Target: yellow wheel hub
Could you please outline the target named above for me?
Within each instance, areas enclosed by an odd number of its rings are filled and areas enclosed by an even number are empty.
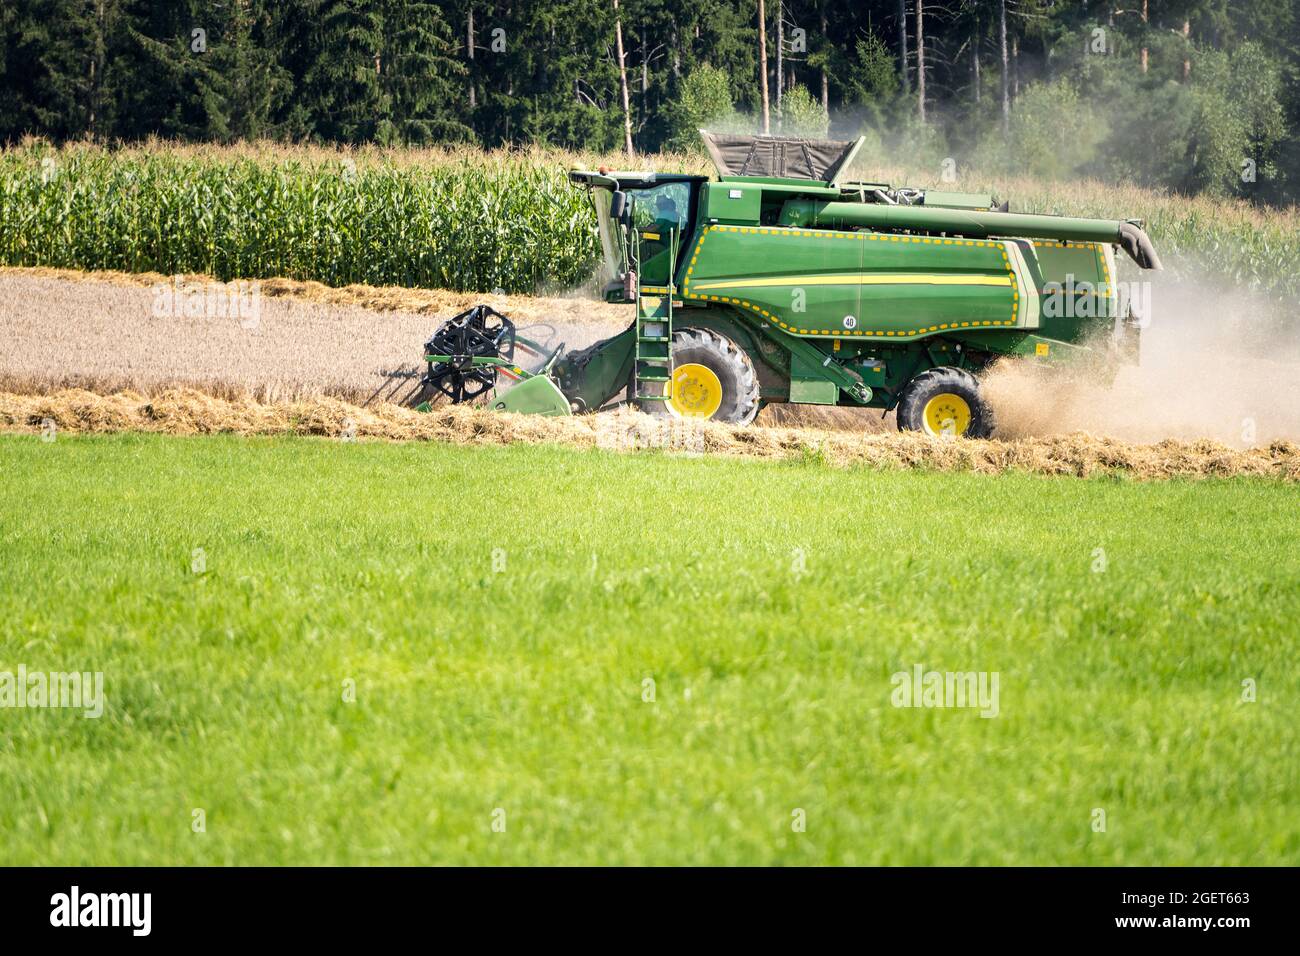
[[[969,404],[965,399],[955,393],[941,393],[928,400],[923,409],[924,429],[929,435],[964,435],[969,428],[972,416]]]
[[[722,402],[722,387],[718,376],[704,364],[688,363],[677,366],[672,375],[671,396],[668,403],[673,412],[682,417],[707,419],[717,412]]]

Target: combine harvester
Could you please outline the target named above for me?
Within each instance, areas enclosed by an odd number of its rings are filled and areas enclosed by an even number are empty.
[[[1131,312],[1120,316],[1114,246],[1120,246],[1142,269],[1160,269],[1159,259],[1140,223],[1012,213],[989,197],[842,180],[861,144],[702,133],[719,174],[716,181],[698,175],[573,171],[569,178],[589,190],[596,209],[607,280],[605,299],[635,305],[635,319],[625,331],[581,350],[545,352],[518,334],[508,318],[481,304],[444,323],[426,345],[423,393],[466,402],[496,387],[501,372],[518,383],[493,393],[488,407],[505,411],[568,416],[629,402],[650,413],[748,425],[767,402],[896,409],[899,429],[987,438],[995,425],[977,375],[1004,355],[1053,364],[1090,361],[1100,376],[1138,358],[1139,321]],[[537,355],[536,368],[515,357],[517,348]]]

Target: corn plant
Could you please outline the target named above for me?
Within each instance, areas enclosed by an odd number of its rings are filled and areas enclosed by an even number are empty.
[[[17,265],[209,274],[222,280],[282,276],[339,285],[357,283],[486,291],[533,292],[574,287],[592,276],[599,251],[594,215],[584,193],[570,185],[562,168],[517,160],[487,166],[461,161],[428,166],[256,159],[153,150],[112,153],[83,147],[60,150],[34,146],[0,153],[0,263]]]

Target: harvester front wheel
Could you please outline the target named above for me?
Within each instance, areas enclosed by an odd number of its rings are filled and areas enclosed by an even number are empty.
[[[924,371],[910,380],[903,390],[896,411],[899,430],[912,430],[938,436],[959,436],[973,438],[988,438],[994,430],[993,412],[982,392],[978,379],[971,372],[953,367],[939,367]]]
[[[672,348],[674,367],[670,397],[667,401],[644,402],[646,410],[656,414],[687,418],[696,418],[741,425],[748,425],[758,413],[760,402],[759,381],[749,356],[729,338],[706,328],[688,327],[674,330]]]

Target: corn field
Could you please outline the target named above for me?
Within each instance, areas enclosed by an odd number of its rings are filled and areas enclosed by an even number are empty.
[[[262,160],[236,155],[156,150],[113,153],[82,147],[68,150],[16,149],[0,153],[0,264],[205,274],[221,279],[287,277],[335,285],[358,284],[527,293],[571,287],[591,278],[599,251],[594,215],[584,191],[569,185],[564,169],[505,157],[491,165],[451,161],[428,167],[340,158],[333,161]]]
[[[220,279],[288,277],[339,286],[352,283],[486,292],[545,293],[579,286],[593,276],[599,253],[594,217],[584,192],[568,184],[565,169],[571,166],[626,165],[617,159],[541,148],[488,152],[471,149],[347,150],[262,144],[222,147],[152,144],[113,151],[76,143],[58,150],[37,141],[0,151],[0,264],[207,274]],[[1165,195],[1133,187],[1093,182],[1054,183],[966,172],[958,188],[1010,198],[1014,211],[1144,220],[1173,278],[1209,278],[1285,300],[1300,299],[1300,211],[1257,208],[1242,202]],[[932,185],[939,181],[938,171],[883,165],[868,157],[853,171],[866,181]],[[668,171],[708,172],[703,156],[666,154],[638,158],[638,167]]]

